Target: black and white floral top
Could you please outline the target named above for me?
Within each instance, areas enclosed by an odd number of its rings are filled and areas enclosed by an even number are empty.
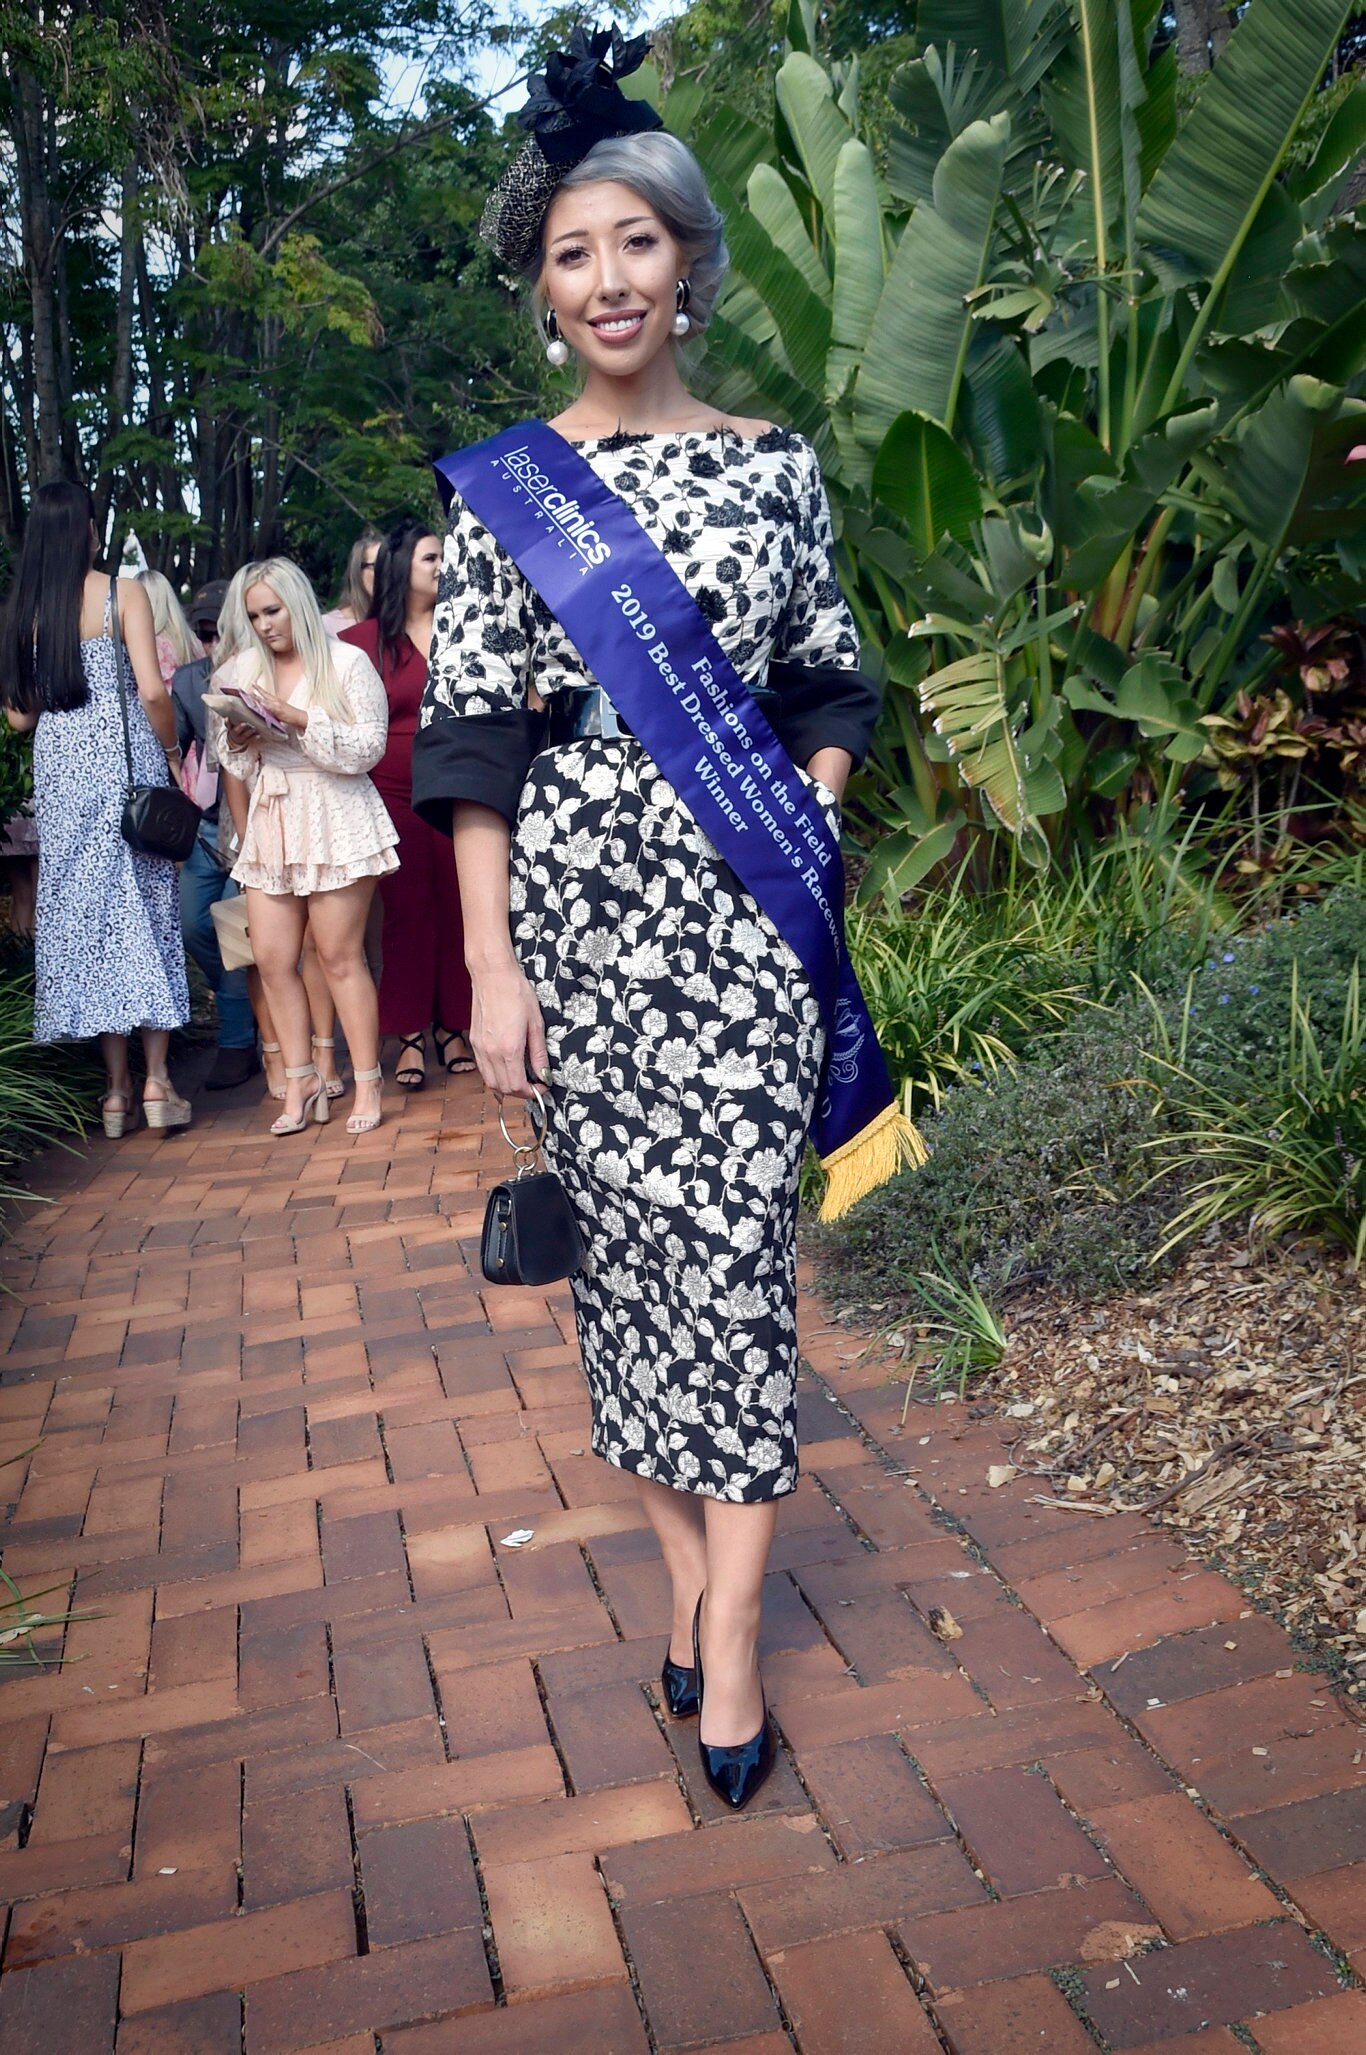
[[[878,687],[859,670],[858,634],[834,572],[831,516],[814,449],[804,436],[777,426],[751,437],[724,428],[623,434],[576,445],[593,469],[623,499],[681,577],[745,684],[777,690],[781,704],[773,725],[799,766],[822,747],[841,747],[861,761],[878,714]],[[544,702],[563,688],[596,682],[557,620],[483,524],[458,498],[452,506],[435,618],[430,672],[414,754],[414,806],[433,825],[449,831],[452,803],[460,799],[491,805],[511,820],[539,735],[529,689]]]

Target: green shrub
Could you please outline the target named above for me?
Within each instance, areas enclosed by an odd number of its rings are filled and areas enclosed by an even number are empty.
[[[849,915],[849,948],[885,1053],[912,1117],[918,1118],[925,1101],[937,1108],[950,1086],[999,1075],[1087,1005],[1107,1004],[1132,990],[1135,977],[1169,984],[1186,976],[1234,925],[1238,910],[1220,887],[1218,866],[1197,867],[1189,830],[1180,845],[1165,838],[1158,827],[1145,835],[1122,828],[1087,868],[1041,880],[1020,863],[1012,865],[1001,888],[975,892],[965,862],[946,886],[926,894],[913,908]]]
[[[1174,1065],[1167,1078],[1165,1117],[1171,1131],[1155,1143],[1158,1180],[1173,1173],[1194,1180],[1190,1198],[1171,1225],[1159,1255],[1166,1253],[1209,1226],[1247,1216],[1254,1231],[1269,1236],[1295,1230],[1316,1233],[1345,1247],[1355,1270],[1366,1254],[1366,1063],[1359,960],[1352,964],[1337,1034],[1325,1047],[1301,992],[1298,961],[1293,963],[1287,1041],[1272,1074],[1244,1075],[1242,1090],[1231,1092]]]
[[[1352,966],[1366,950],[1366,894],[1358,887],[1344,884],[1319,902],[1243,935],[1225,937],[1212,948],[1183,986],[1170,973],[1159,982],[1158,997],[1180,1062],[1211,1092],[1254,1094],[1274,1077],[1287,1048],[1293,989],[1319,1038],[1337,1034]]]
[[[870,1197],[838,1226],[817,1231],[814,1244],[823,1290],[870,1306],[923,1298],[917,1281],[937,1249],[945,1264],[993,1301],[1022,1281],[1065,1285],[1082,1296],[1099,1296],[1155,1274],[1154,1258],[1207,1167],[1188,1149],[1166,1154],[1161,1182],[1153,1181],[1154,1149],[1191,1125],[1189,1094],[1265,1107],[1285,1060],[1293,988],[1320,1042],[1339,1033],[1355,964],[1366,936],[1366,896],[1345,886],[1297,915],[1222,944],[1188,976],[1178,946],[1152,988],[1131,987],[1114,1006],[1087,1006],[1020,1061],[988,1082],[952,1085],[922,1124],[932,1152],[929,1164]],[[1172,1094],[1172,1060],[1189,1079],[1179,1105]]]
[[[48,1143],[70,1134],[83,1135],[96,1070],[89,1049],[63,1046],[38,1046],[33,1043],[33,981],[31,952],[14,944],[0,956],[0,1200],[24,1196],[6,1175],[16,1163]]]
[[[17,735],[6,723],[0,722],[0,832],[8,821],[32,796],[32,735]]]

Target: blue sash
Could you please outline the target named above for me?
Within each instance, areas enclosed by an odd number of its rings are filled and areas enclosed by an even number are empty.
[[[845,942],[843,871],[838,842],[817,803],[676,572],[627,507],[571,444],[544,423],[531,419],[438,461],[435,468],[447,504],[455,491],[492,533],[558,619],[591,672],[718,851],[794,952],[810,981],[826,1025],[826,1059],[812,1122],[812,1139],[830,1178],[822,1215],[832,1218],[907,1162],[924,1161],[923,1143],[900,1112]]]

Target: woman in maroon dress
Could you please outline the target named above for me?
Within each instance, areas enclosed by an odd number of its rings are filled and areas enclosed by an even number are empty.
[[[430,1022],[438,1057],[452,1075],[474,1068],[466,1034],[471,1008],[471,987],[465,959],[458,887],[450,841],[426,825],[412,810],[412,748],[425,686],[443,544],[420,522],[408,518],[386,537],[376,562],[373,610],[369,618],[343,631],[341,639],[362,648],[382,676],[389,702],[388,740],[384,756],[370,774],[398,830],[399,869],[380,880],[384,919],[379,1004],[380,1034],[398,1036],[401,1046],[395,1081],[410,1091],[425,1083],[425,1029]]]

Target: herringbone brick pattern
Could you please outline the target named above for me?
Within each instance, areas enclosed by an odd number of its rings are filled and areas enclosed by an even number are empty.
[[[5,1253],[0,1438],[8,1572],[30,1592],[53,1585],[91,1615],[66,1629],[64,1667],[11,1673],[0,1689],[0,1899],[7,1907],[0,2010],[3,2055],[633,2055],[646,2049],[1000,2055],[1104,2049],[1362,2055],[1366,2010],[1366,1738],[1274,1625],[1150,1526],[1042,1505],[1030,1480],[987,1488],[1009,1426],[951,1406],[911,1411],[807,1303],[803,1486],[783,1507],[767,1605],[766,1673],[785,1754],[752,1814],[722,1819],[699,1774],[693,1726],[671,1727],[657,1704],[664,1577],[627,1480],[592,1458],[565,1291],[485,1291],[474,1270],[482,1187],[506,1162],[481,1092],[465,1080],[389,1106],[377,1134],[269,1141],[263,1108],[200,1105],[192,1132],[163,1142],[144,1134],[39,1166],[49,1205],[31,1209]],[[961,1623],[960,1640],[935,1637],[934,1607]]]

